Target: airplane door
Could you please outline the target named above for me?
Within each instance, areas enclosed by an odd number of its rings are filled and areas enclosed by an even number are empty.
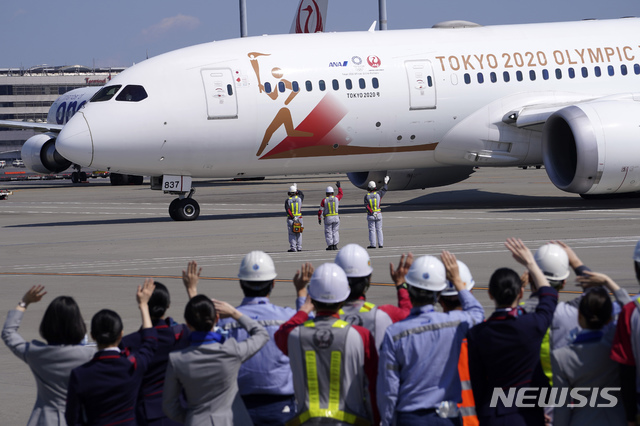
[[[208,119],[221,119],[238,118],[237,100],[234,81],[232,71],[226,67],[219,69],[202,69],[201,72],[206,98]]]
[[[410,110],[436,109],[436,97],[435,80],[433,74],[433,70],[431,62],[427,60],[412,60],[404,62],[407,74],[409,86],[409,92]]]

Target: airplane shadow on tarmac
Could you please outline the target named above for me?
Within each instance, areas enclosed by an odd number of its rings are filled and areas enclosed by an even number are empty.
[[[509,194],[489,192],[473,189],[467,190],[445,191],[423,195],[400,203],[387,204],[383,203],[383,213],[414,211],[449,210],[492,210],[503,213],[524,211],[531,212],[547,212],[551,211],[568,212],[580,210],[627,209],[640,207],[640,198],[627,198],[600,200],[585,200],[576,195],[560,196],[536,196]],[[55,222],[7,226],[11,228],[93,225],[141,224],[172,222],[167,212],[167,217],[125,218],[97,220]],[[284,218],[284,212],[266,212],[200,215],[196,222],[203,221],[218,221],[244,219]],[[349,203],[342,206],[340,210],[342,214],[364,214],[364,204]],[[315,221],[316,208],[314,204],[313,209],[306,207],[304,211],[306,220]],[[178,222],[186,224],[190,222]]]

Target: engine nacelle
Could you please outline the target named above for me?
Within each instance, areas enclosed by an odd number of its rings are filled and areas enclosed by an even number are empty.
[[[389,190],[407,190],[443,186],[459,182],[468,178],[473,172],[473,167],[460,166],[443,167],[418,169],[404,169],[384,171],[362,172],[358,172],[348,173],[347,175],[352,184],[357,187],[363,189],[367,189],[368,181],[375,181],[379,189],[383,184],[384,177],[388,175],[390,179],[388,186]]]
[[[58,173],[64,171],[73,164],[56,151],[55,147],[56,135],[52,133],[43,133],[30,137],[23,145],[21,151],[21,156],[27,168],[35,172],[43,174]]]
[[[543,159],[548,176],[556,187],[567,192],[596,195],[635,192],[640,190],[640,104],[634,101],[616,100],[607,100],[584,103],[566,107],[552,114],[544,125],[542,141]]]

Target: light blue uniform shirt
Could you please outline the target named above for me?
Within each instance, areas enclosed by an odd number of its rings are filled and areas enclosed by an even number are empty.
[[[467,290],[459,291],[459,296],[463,310],[455,310],[448,313],[436,312],[432,305],[412,309],[410,314],[407,318],[388,327],[379,354],[379,366],[377,384],[377,401],[383,426],[392,423],[395,411],[406,412],[437,408],[442,401],[452,401],[461,402],[461,387],[458,369],[458,365],[461,343],[470,327],[483,321],[484,311],[481,305]]]
[[[277,347],[274,341],[274,334],[283,323],[287,321],[297,312],[291,308],[273,305],[267,297],[257,297],[253,298],[245,297],[242,302],[237,308],[240,312],[264,326],[269,333],[270,339],[264,347],[251,358],[242,364],[238,376],[238,387],[241,395],[262,394],[290,395],[294,394],[292,375],[288,357],[283,354]],[[230,318],[225,318],[218,323],[219,327],[228,332],[228,338],[234,338],[238,341],[244,341],[249,337],[247,331],[238,325],[236,321]],[[304,302],[304,298],[296,298],[296,308],[300,307]]]

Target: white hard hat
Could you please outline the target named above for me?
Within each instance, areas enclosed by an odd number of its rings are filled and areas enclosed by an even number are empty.
[[[534,257],[537,264],[547,278],[556,281],[561,281],[567,278],[570,274],[569,259],[567,253],[560,245],[549,243],[540,247],[536,252]]]
[[[275,279],[277,275],[274,263],[271,257],[266,253],[262,251],[253,251],[245,255],[240,265],[238,276],[239,279],[245,281],[267,281]]]
[[[638,241],[634,251],[634,255],[633,257],[635,262],[640,262],[640,241]]]
[[[370,181],[368,184],[368,189],[376,189],[376,185],[375,181]]]
[[[436,292],[444,290],[447,286],[446,273],[445,267],[441,260],[433,256],[422,256],[415,260],[411,266],[405,277],[407,284],[422,289]]]
[[[341,248],[336,255],[334,262],[343,269],[347,277],[365,277],[370,275],[373,271],[371,264],[370,257],[366,249],[357,244],[352,243]]]
[[[474,287],[475,283],[468,266],[459,260],[457,260],[458,267],[460,276],[462,280],[466,285],[466,290],[470,290]],[[441,292],[441,296],[457,296],[458,292],[455,287],[451,281],[447,280],[447,288]]]
[[[295,185],[291,185],[289,188],[289,193],[293,193],[297,192],[297,186]]]
[[[334,189],[330,186],[327,187],[325,192],[328,193],[334,193]]]
[[[308,286],[308,292],[311,299],[319,302],[332,304],[341,302],[347,299],[351,291],[346,274],[336,263],[325,263],[316,269],[312,276]]]

